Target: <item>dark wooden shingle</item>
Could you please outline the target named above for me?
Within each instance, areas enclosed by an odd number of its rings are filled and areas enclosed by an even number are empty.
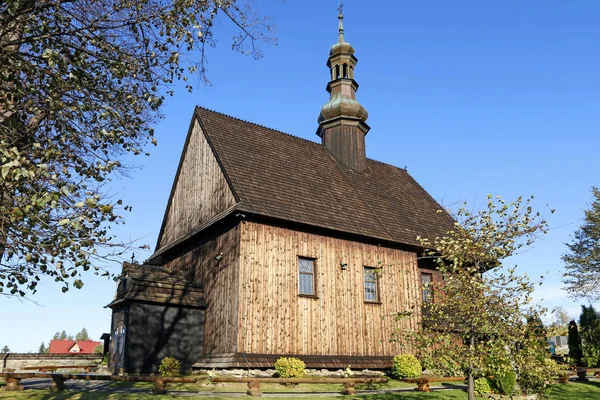
[[[428,193],[403,169],[369,159],[365,171],[357,172],[343,165],[322,145],[203,108],[197,107],[195,113],[223,168],[240,202],[240,210],[259,215],[414,246],[419,246],[417,236],[433,238],[444,234],[453,227],[454,221]]]

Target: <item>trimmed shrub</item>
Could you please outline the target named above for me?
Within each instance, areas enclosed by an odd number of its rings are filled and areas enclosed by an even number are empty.
[[[274,365],[275,370],[276,370],[281,378],[300,378],[304,376],[306,372],[305,362],[293,357],[285,358],[287,357],[280,357]]]
[[[479,378],[474,381],[474,391],[478,394],[487,394],[492,392],[490,384],[487,378],[483,377]]]
[[[517,385],[517,376],[515,371],[504,371],[506,372],[496,373],[496,383],[499,390],[502,394],[507,395],[511,395],[515,394]]]
[[[422,367],[420,362],[415,356],[411,355],[399,355],[394,357],[393,361],[392,372],[395,377],[399,379],[408,378],[415,378],[420,376],[422,371]]]
[[[181,374],[181,365],[180,361],[175,358],[171,357],[164,357],[161,361],[159,368],[159,373],[164,377],[179,377]]]

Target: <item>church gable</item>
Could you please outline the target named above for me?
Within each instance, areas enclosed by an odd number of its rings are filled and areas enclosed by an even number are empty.
[[[235,205],[237,201],[217,158],[210,145],[197,118],[194,115],[188,134],[163,221],[156,248],[158,250],[187,234]]]

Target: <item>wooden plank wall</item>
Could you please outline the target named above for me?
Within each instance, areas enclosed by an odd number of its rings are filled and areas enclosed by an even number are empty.
[[[366,168],[366,158],[365,133],[356,126],[342,125],[334,127],[326,128],[323,137],[323,144],[330,152],[346,165],[357,171],[364,171]]]
[[[415,253],[382,247],[250,222],[241,224],[240,297],[239,330],[237,351],[258,354],[339,355],[352,355],[389,356],[412,351],[406,345],[388,342],[394,329],[416,329],[420,316],[421,305],[419,272]],[[317,298],[298,297],[297,256],[316,258]],[[378,266],[379,261],[384,265],[379,284],[381,304],[365,304],[363,289],[363,266]],[[396,321],[391,313],[413,309],[418,313],[402,321]],[[342,270],[339,264],[342,260],[348,264],[348,270]]]
[[[238,334],[238,299],[240,247],[240,235],[239,224],[224,232],[201,241],[193,249],[165,264],[165,268],[181,271],[194,277],[196,281],[203,285],[206,300],[208,304],[205,315],[204,348],[203,354],[228,353],[235,352]],[[222,253],[223,257],[218,263],[214,258]]]
[[[165,225],[160,239],[159,248],[170,243],[200,225],[204,222],[234,205],[236,201],[216,158],[205,137],[198,122],[194,116],[190,137],[183,155],[183,160],[175,186],[174,192],[165,217]]]

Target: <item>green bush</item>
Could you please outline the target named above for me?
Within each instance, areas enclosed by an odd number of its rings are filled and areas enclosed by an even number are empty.
[[[300,378],[304,376],[306,372],[306,368],[304,362],[296,358],[290,357],[288,358],[284,357],[280,357],[276,362],[274,366],[275,369],[278,373],[281,378]]]
[[[483,377],[479,378],[474,381],[474,389],[477,394],[487,394],[492,392],[490,384],[487,378]]]
[[[518,384],[522,392],[527,395],[532,394],[542,394],[548,390],[550,385],[554,383],[554,377],[560,373],[560,368],[554,360],[548,358],[544,358],[540,360],[528,360],[521,365],[518,378]]]
[[[420,376],[422,371],[422,367],[420,362],[415,356],[411,355],[399,355],[394,357],[393,361],[392,372],[395,377],[399,379],[408,378],[415,378]]]
[[[464,373],[461,367],[461,365],[450,357],[442,355],[426,355],[421,359],[422,367],[427,371],[437,376],[442,377],[454,377],[463,376]]]
[[[501,394],[507,395],[511,395],[515,394],[517,386],[517,376],[515,371],[506,371],[504,372],[500,372],[495,375],[496,380],[496,384]]]
[[[164,357],[161,361],[159,368],[159,373],[164,377],[179,377],[181,374],[181,363],[176,359],[172,357]]]

